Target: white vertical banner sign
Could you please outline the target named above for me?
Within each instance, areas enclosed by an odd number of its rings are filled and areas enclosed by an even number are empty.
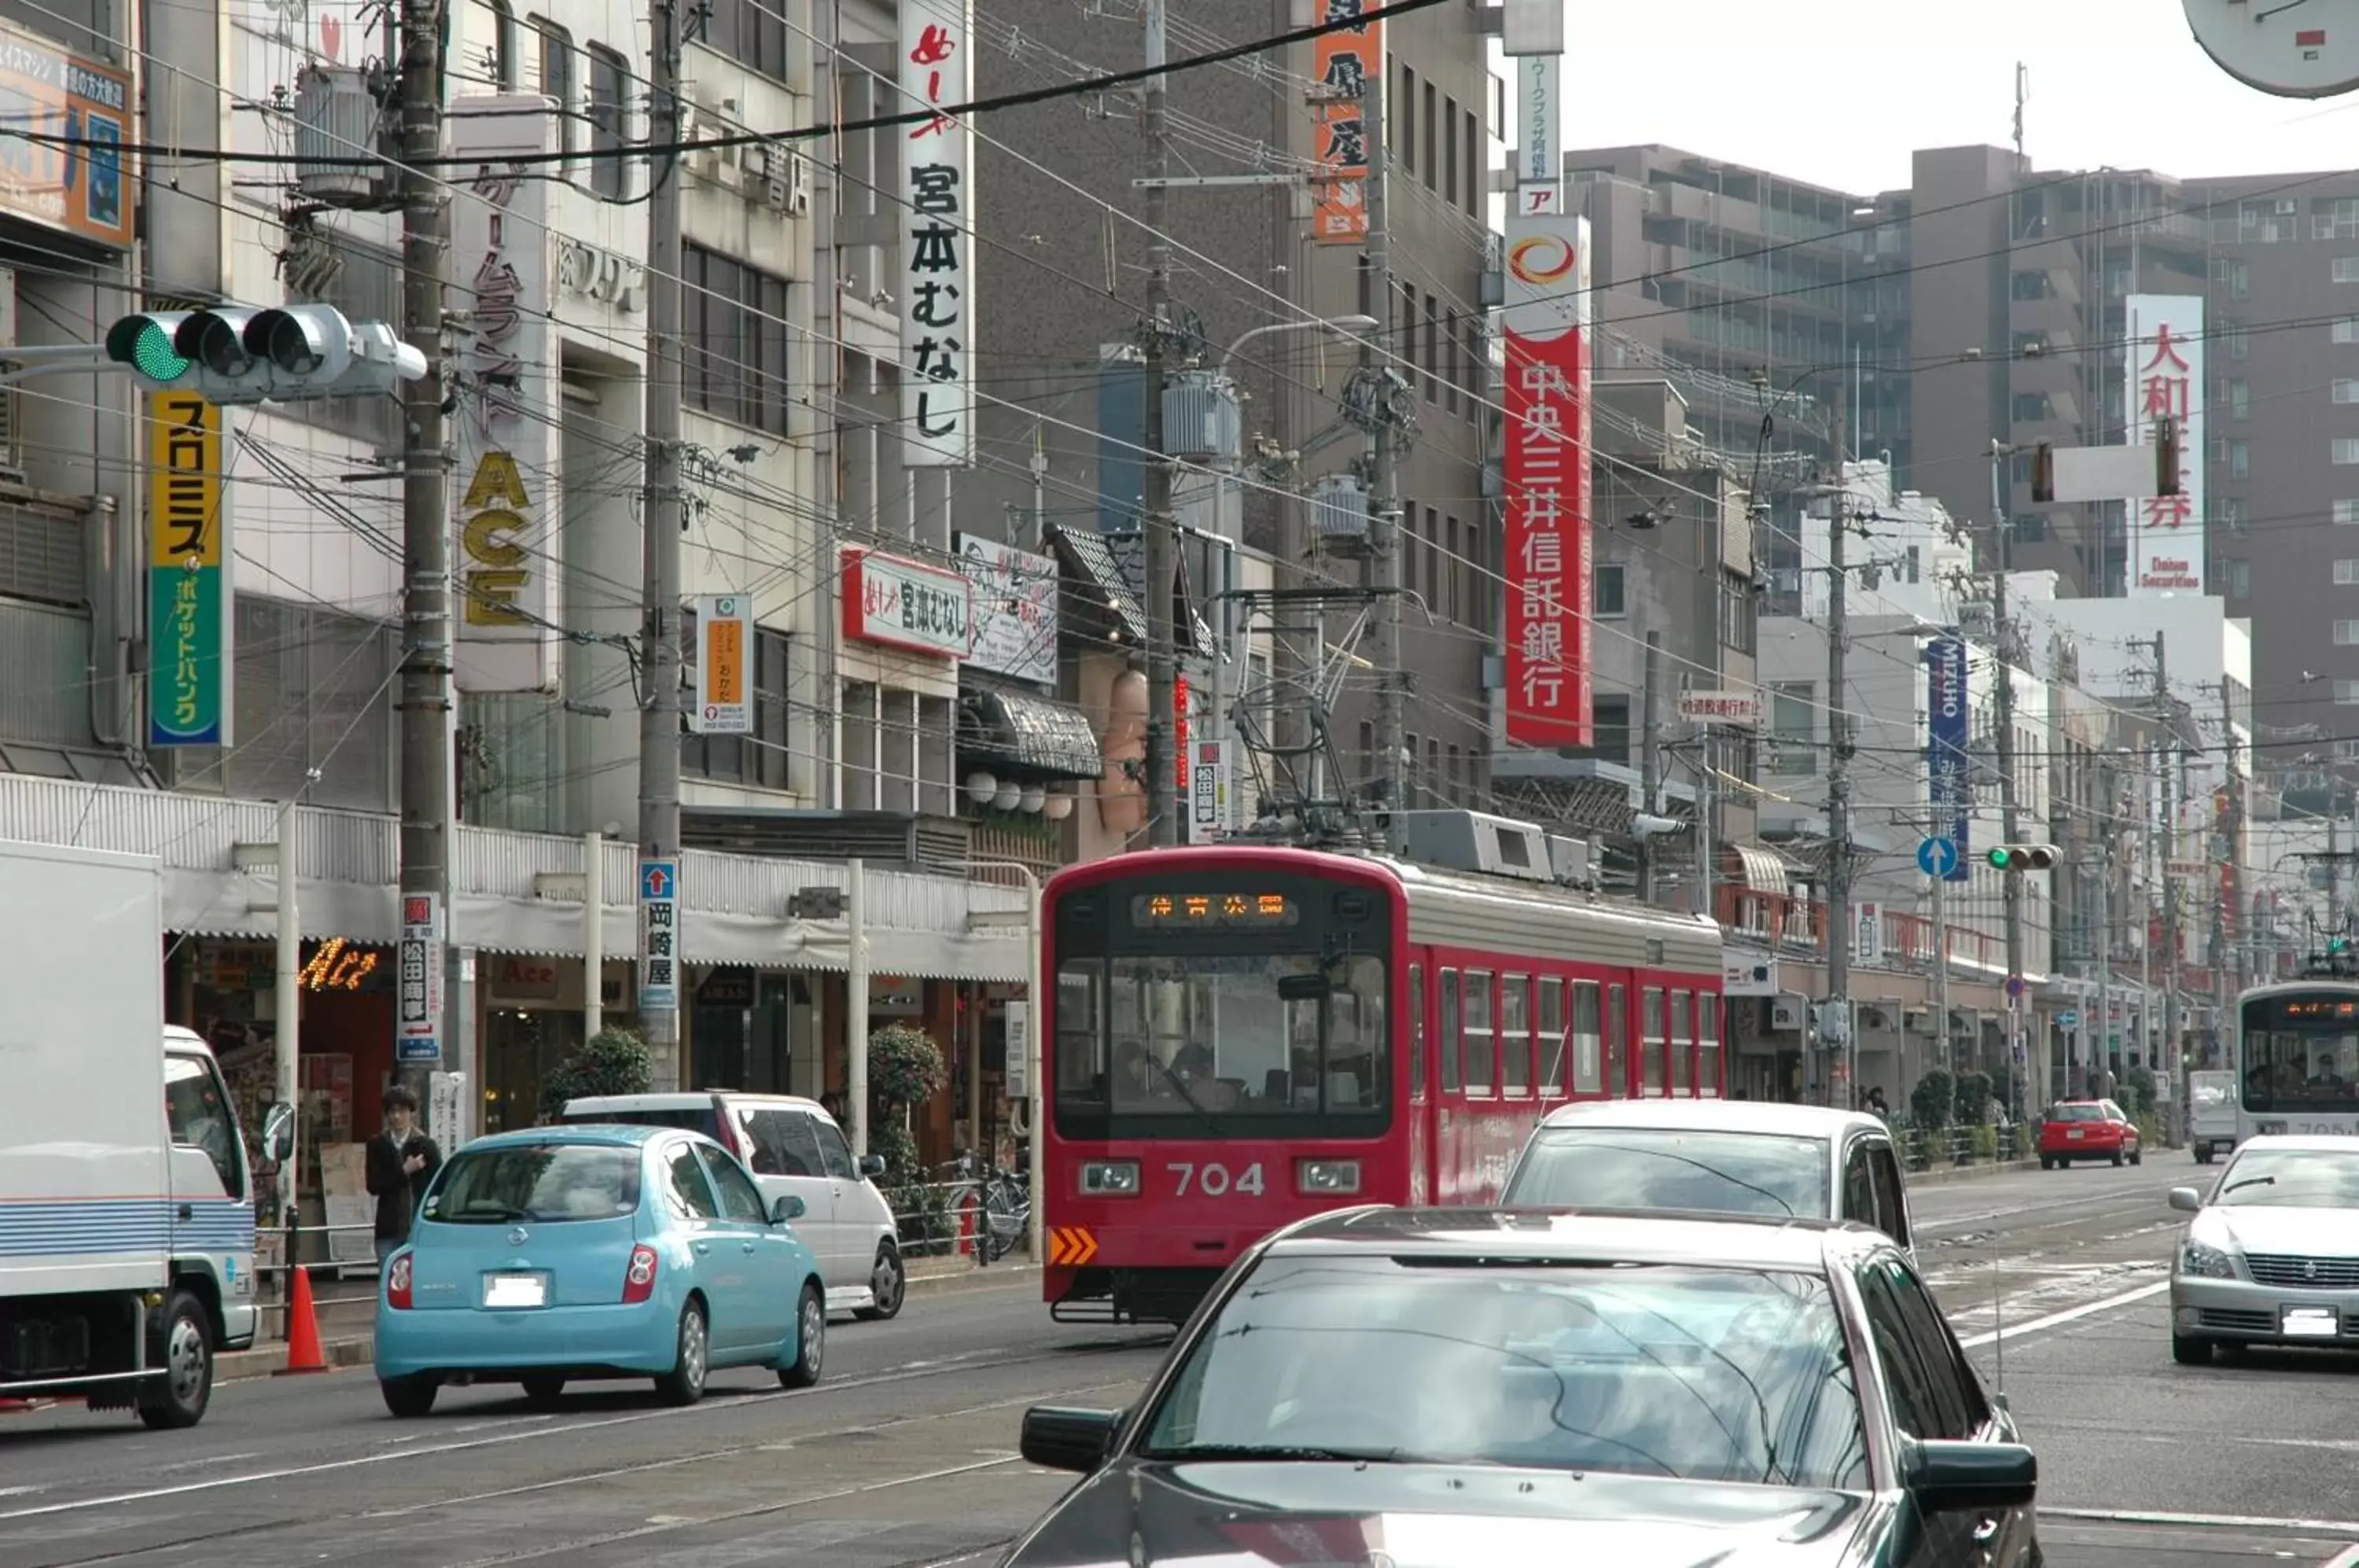
[[[1013,1101],[1026,1100],[1029,1094],[1028,1051],[1030,1003],[1027,1000],[1010,1000],[1005,1004],[1004,1045],[1004,1097]]]
[[[1551,215],[1561,210],[1562,153],[1560,128],[1562,56],[1551,54],[1521,57],[1517,61],[1517,83],[1514,112],[1516,212],[1518,215]]]
[[[403,920],[397,968],[397,1062],[403,1063],[435,1063],[440,1062],[444,988],[444,963],[441,899],[434,893],[411,893],[403,895]]]
[[[1228,745],[1223,739],[1195,741],[1190,746],[1190,843],[1214,842],[1232,830],[1231,810],[1232,768]]]
[[[2206,540],[2205,300],[2200,296],[2131,295],[2126,300],[2125,422],[2130,444],[2150,443],[2158,422],[2168,421],[2177,428],[2180,456],[2180,494],[2127,500],[2126,597],[2204,593]]]
[[[1854,934],[1853,962],[1861,966],[1879,966],[1885,959],[1882,920],[1883,910],[1880,902],[1861,901],[1854,906]]]
[[[965,0],[900,0],[898,46],[902,111],[928,116],[891,130],[901,150],[905,219],[900,290],[902,448],[904,463],[915,467],[966,467],[972,462],[973,401],[970,380],[975,214],[972,186],[972,132],[942,111],[973,98],[971,13]]]
[[[690,729],[698,734],[746,735],[754,732],[749,657],[753,636],[748,598],[738,594],[699,595],[694,602],[696,646],[694,700],[689,706]]]

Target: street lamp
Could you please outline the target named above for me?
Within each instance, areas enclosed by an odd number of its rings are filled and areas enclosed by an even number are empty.
[[[1332,318],[1314,318],[1269,323],[1248,330],[1234,340],[1224,353],[1219,365],[1220,375],[1226,376],[1231,363],[1247,343],[1263,336],[1316,330],[1328,330],[1348,334],[1370,331],[1379,324],[1372,315],[1353,313]]]

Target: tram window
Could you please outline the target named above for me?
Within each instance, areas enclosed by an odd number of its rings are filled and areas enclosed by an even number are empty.
[[[1628,1096],[1630,1090],[1627,1059],[1627,1040],[1626,992],[1625,985],[1614,985],[1607,989],[1606,1026],[1604,1032],[1605,1073],[1604,1081],[1607,1093],[1615,1097]]]
[[[1483,972],[1467,972],[1463,992],[1463,1064],[1466,1092],[1470,1096],[1491,1094],[1495,1082],[1496,1043],[1494,1032],[1493,975]]]
[[[1661,987],[1643,987],[1641,1051],[1642,1093],[1647,1095],[1661,1095],[1665,1087],[1665,996]]]
[[[1424,1100],[1426,1090],[1426,1053],[1427,1032],[1424,1002],[1424,985],[1422,965],[1413,964],[1409,968],[1408,996],[1409,1024],[1408,1035],[1410,1050],[1410,1087],[1412,1100]]]
[[[1690,992],[1676,989],[1670,996],[1670,1024],[1668,1040],[1668,1087],[1673,1095],[1688,1094],[1692,1041],[1693,1038],[1690,1028]]]
[[[1705,1097],[1718,1097],[1723,1094],[1720,1034],[1720,998],[1716,994],[1706,992],[1698,995],[1698,1055],[1697,1082],[1699,1094]]]
[[[1536,1081],[1539,1094],[1544,1097],[1562,1096],[1568,1087],[1565,1076],[1566,1045],[1564,999],[1564,982],[1551,975],[1539,981],[1538,1030],[1539,1066]]]
[[[1440,1027],[1440,1088],[1444,1091],[1458,1091],[1462,1085],[1461,1059],[1461,1040],[1460,974],[1452,968],[1440,971],[1441,985]]]
[[[1600,1014],[1600,988],[1594,982],[1575,982],[1572,986],[1572,1092],[1576,1094],[1599,1094],[1604,1091],[1604,1071],[1602,1059],[1603,1044]]]
[[[1102,960],[1072,960],[1060,965],[1055,1003],[1053,1043],[1056,1093],[1061,1097],[1103,1103],[1108,1098],[1103,1009],[1104,967]]]
[[[1500,1062],[1502,1093],[1516,1096],[1527,1095],[1531,1090],[1534,1052],[1531,978],[1524,975],[1508,975],[1502,980],[1500,1031]]]

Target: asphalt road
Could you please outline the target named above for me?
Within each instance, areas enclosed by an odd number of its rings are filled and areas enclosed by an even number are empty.
[[[1062,1491],[1066,1478],[1026,1467],[1012,1452],[1020,1409],[1038,1400],[1118,1404],[1131,1397],[1165,1343],[1158,1333],[1050,1324],[1030,1279],[913,1300],[896,1323],[835,1325],[826,1381],[816,1390],[786,1394],[767,1374],[725,1373],[701,1407],[668,1411],[635,1385],[575,1394],[554,1415],[528,1411],[511,1390],[448,1389],[428,1421],[391,1421],[365,1371],[226,1384],[198,1431],[168,1437],[70,1407],[0,1418],[0,1563],[17,1568],[171,1563],[177,1568],[287,1568],[329,1561],[356,1568],[477,1568],[558,1560],[582,1568],[979,1568]],[[2359,1358],[2256,1357],[2248,1367],[2176,1368],[2168,1358],[2159,1284],[2177,1230],[2163,1197],[2198,1170],[2182,1155],[2137,1168],[1994,1175],[1916,1189],[1919,1258],[1989,1378],[2003,1387],[2042,1460],[2043,1540],[2051,1568],[2329,1563],[2359,1540],[2359,1435],[2340,1432],[2342,1399],[2359,1390]]]

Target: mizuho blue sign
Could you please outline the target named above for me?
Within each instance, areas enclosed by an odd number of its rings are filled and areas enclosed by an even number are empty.
[[[1923,655],[1928,667],[1928,764],[1934,835],[1951,840],[1957,854],[1944,879],[1952,882],[1969,881],[1970,833],[1973,793],[1970,769],[1972,721],[1969,680],[1969,646],[1962,637],[1947,636],[1930,641]]]

